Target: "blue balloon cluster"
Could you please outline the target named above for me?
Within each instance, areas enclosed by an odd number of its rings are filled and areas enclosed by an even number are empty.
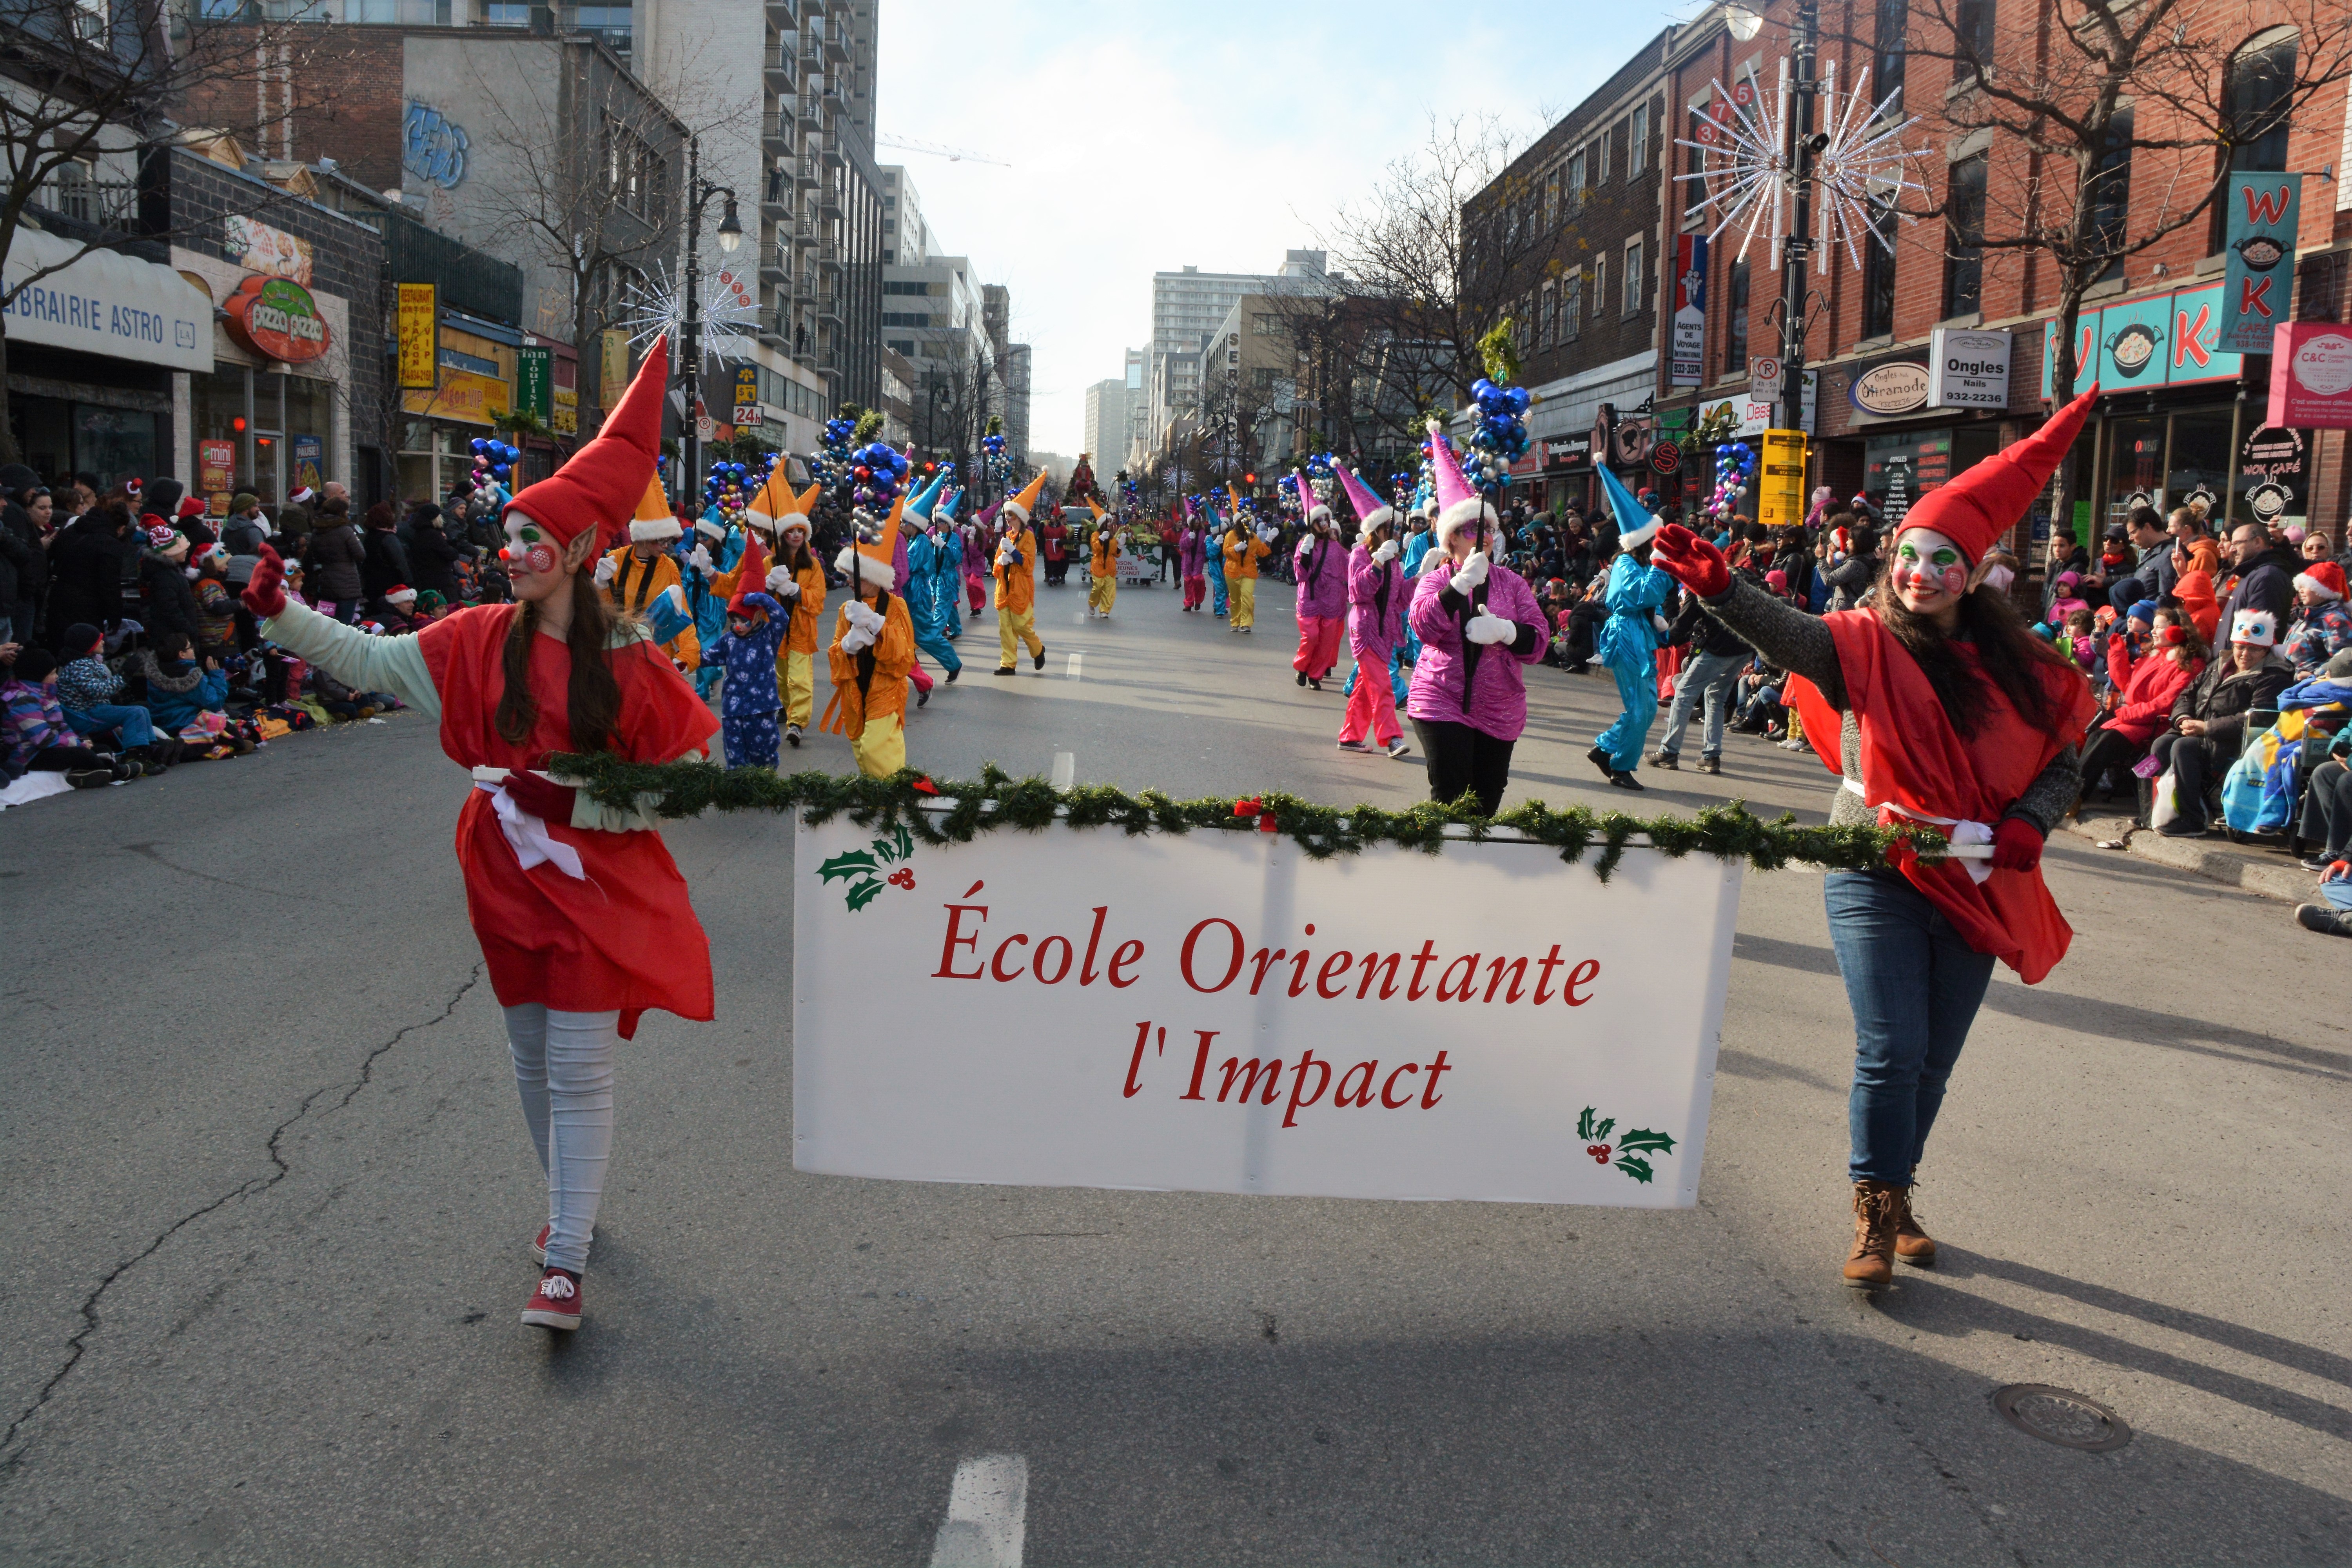
[[[1529,446],[1524,417],[1532,399],[1525,387],[1501,385],[1482,377],[1473,384],[1472,393],[1476,408],[1476,421],[1468,442],[1478,473],[1465,473],[1481,489],[1498,490],[1509,485],[1509,464],[1526,454]]]
[[[1728,441],[1718,444],[1715,449],[1715,484],[1705,510],[1716,521],[1727,523],[1737,511],[1739,500],[1746,494],[1756,469],[1757,454],[1742,442]]]
[[[513,464],[519,461],[522,454],[519,448],[497,440],[477,437],[470,442],[470,449],[475,458],[475,468],[502,482],[509,476]]]
[[[1006,451],[1006,439],[1001,433],[983,436],[982,442],[984,466],[989,476],[1001,488],[1011,477],[1011,459]]]
[[[850,476],[854,482],[851,495],[856,503],[877,510],[891,506],[910,466],[907,457],[884,442],[877,441],[848,453]]]
[[[740,489],[759,482],[754,477],[754,470],[751,466],[737,462],[719,462],[712,465],[705,481],[703,498],[707,505],[718,501],[723,493],[730,488]]]

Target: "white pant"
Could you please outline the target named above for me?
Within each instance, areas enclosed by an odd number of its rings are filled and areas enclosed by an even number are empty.
[[[547,1244],[548,1266],[583,1273],[609,1163],[614,1120],[614,1089],[619,1014],[565,1012],[532,1005],[503,1008],[523,1111],[548,1180],[550,1236]]]

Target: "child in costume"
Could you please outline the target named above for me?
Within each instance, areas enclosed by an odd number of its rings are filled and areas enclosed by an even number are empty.
[[[1394,513],[1352,472],[1341,468],[1339,474],[1360,521],[1360,533],[1348,563],[1349,633],[1355,668],[1338,744],[1342,750],[1369,751],[1368,739],[1393,757],[1402,757],[1407,750],[1396,710],[1394,688],[1389,676],[1406,618],[1407,584],[1398,563],[1399,548],[1393,537]]]
[[[719,722],[642,628],[615,620],[590,570],[600,535],[624,531],[653,477],[668,355],[659,339],[600,431],[550,478],[530,486],[503,507],[505,553],[517,604],[464,609],[408,637],[370,637],[286,599],[280,559],[267,547],[242,597],[270,640],[362,689],[388,689],[436,720],[444,752],[473,774],[456,837],[469,911],[504,1017],[527,1125],[548,1175],[547,1221],[531,1245],[544,1269],[521,1317],[525,1323],[568,1331],[582,1321],[582,1279],[609,1162],[614,1120],[614,1056],[647,1009],[707,1022],[714,1014],[708,942],[651,814],[600,805],[541,771],[551,752],[605,752],[631,762],[665,763],[704,751]]]
[[[1229,630],[1242,634],[1254,634],[1255,591],[1259,573],[1258,562],[1270,552],[1272,529],[1253,530],[1248,513],[1241,507],[1238,496],[1228,487],[1233,507],[1232,520],[1222,544],[1223,569],[1230,609]]]
[[[822,728],[848,736],[861,773],[869,777],[887,777],[907,766],[904,731],[907,676],[915,659],[915,632],[904,600],[890,591],[898,574],[895,563],[898,514],[895,510],[888,522],[845,545],[834,566],[852,578],[852,595],[842,606],[829,651],[834,690]]]
[[[673,549],[684,531],[656,476],[651,476],[628,524],[628,542],[607,552],[595,567],[594,581],[607,595],[614,613],[645,616],[651,599],[672,587],[680,587],[679,604],[685,603],[680,561]],[[663,646],[663,650],[683,669],[693,671],[700,662],[699,642],[690,623]]]
[[[1346,629],[1349,600],[1350,557],[1349,549],[1339,539],[1330,510],[1316,494],[1304,471],[1296,477],[1305,528],[1296,553],[1297,614],[1300,640],[1292,662],[1297,684],[1321,690],[1321,680],[1336,668],[1342,632]]]
[[[695,526],[696,540],[683,573],[688,605],[694,618],[698,645],[707,647],[715,645],[725,633],[729,598],[715,590],[714,579],[723,573],[731,573],[740,561],[747,540],[747,530],[728,523],[713,502]],[[726,672],[715,659],[697,666],[694,681],[698,694],[708,700]]]
[[[818,619],[828,592],[824,566],[809,545],[811,528],[808,514],[821,489],[815,483],[795,497],[782,464],[779,463],[746,510],[746,521],[753,538],[769,531],[778,540],[776,563],[764,573],[771,595],[789,608],[789,625],[777,663],[777,676],[782,695],[786,741],[798,749],[814,710],[814,666],[818,637]],[[714,591],[732,597],[743,582],[740,561],[735,571],[713,578]]]
[[[1840,779],[1830,822],[1923,828],[1987,855],[1922,861],[1906,841],[1876,870],[1831,872],[1824,880],[1829,932],[1855,1018],[1856,1058],[1848,1110],[1855,1237],[1843,1271],[1846,1284],[1868,1289],[1889,1282],[1895,1260],[1927,1266],[1937,1249],[1913,1215],[1910,1193],[1951,1073],[1999,961],[2037,984],[2065,954],[2072,937],[2040,870],[2046,835],[2080,794],[2079,744],[2095,707],[2088,684],[2070,662],[2029,630],[2002,593],[1977,583],[1989,552],[2027,513],[2100,396],[2095,384],[2031,435],[1924,494],[1895,525],[1869,606],[1813,617],[1731,574],[1722,552],[1676,525],[1660,531],[1658,561],[1720,620],[1785,670],[1811,748]]]
[[[1651,563],[1651,544],[1660,520],[1644,510],[1604,466],[1598,470],[1620,526],[1620,554],[1610,572],[1604,600],[1611,613],[1596,640],[1596,658],[1614,674],[1621,700],[1621,715],[1597,737],[1589,757],[1613,786],[1634,791],[1644,788],[1633,772],[1642,764],[1648,733],[1658,713],[1656,652],[1665,632],[1659,613],[1675,590],[1674,579]]]
[[[1182,609],[1186,612],[1195,612],[1202,606],[1207,589],[1205,571],[1206,544],[1204,532],[1195,512],[1193,502],[1188,497],[1183,502],[1185,521],[1178,541],[1178,555],[1183,595]]]
[[[1213,596],[1212,601],[1214,618],[1228,618],[1230,606],[1230,597],[1223,561],[1223,542],[1226,531],[1226,522],[1212,503],[1203,501],[1207,513],[1202,540],[1205,576]]]
[[[775,767],[779,755],[778,711],[782,705],[779,690],[777,652],[789,629],[788,616],[777,600],[761,589],[772,577],[789,582],[789,572],[767,570],[765,553],[754,540],[741,559],[737,588],[727,608],[727,629],[714,650],[726,673],[721,702],[722,728],[728,767]]]
[[[1034,533],[1026,526],[1047,474],[1042,468],[1023,491],[1000,502],[998,538],[992,554],[1001,647],[1000,677],[1015,674],[1018,645],[1026,645],[1036,668],[1043,670],[1045,647],[1034,626],[1037,549]]]
[[[1088,614],[1109,619],[1118,590],[1119,541],[1103,509],[1090,499],[1087,501],[1093,513],[1089,548]]]
[[[909,581],[907,595],[917,647],[941,666],[950,685],[961,676],[961,660],[950,639],[949,626],[961,579],[961,552],[953,521],[955,502],[961,492],[942,497],[949,477],[944,468],[932,484],[908,502],[903,519],[913,535],[908,545]]]

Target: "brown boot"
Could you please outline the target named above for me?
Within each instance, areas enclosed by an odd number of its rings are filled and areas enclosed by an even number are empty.
[[[1894,1189],[1895,1219],[1895,1255],[1902,1263],[1919,1268],[1933,1268],[1937,1258],[1937,1244],[1917,1223],[1911,1205],[1912,1194],[1916,1187],[1916,1171],[1912,1185]]]
[[[1846,1284],[1856,1289],[1874,1289],[1889,1284],[1893,1276],[1893,1258],[1900,1189],[1880,1182],[1864,1180],[1854,1183],[1855,1240],[1843,1274]]]

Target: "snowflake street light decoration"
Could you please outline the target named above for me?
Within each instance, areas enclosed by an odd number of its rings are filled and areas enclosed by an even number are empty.
[[[1684,216],[1717,218],[1709,240],[1745,220],[1738,254],[1742,260],[1769,217],[1769,267],[1778,272],[1789,227],[1789,205],[1797,184],[1787,155],[1789,120],[1795,100],[1786,58],[1780,62],[1776,88],[1764,89],[1750,76],[1736,96],[1711,81],[1717,98],[1702,140],[1676,139],[1701,155],[1701,168],[1675,177],[1696,184],[1698,198]],[[1842,244],[1857,271],[1863,266],[1858,237],[1865,233],[1892,253],[1892,235],[1883,231],[1872,208],[1892,205],[1905,191],[1925,192],[1906,173],[1907,163],[1924,153],[1905,148],[1901,140],[1920,117],[1884,122],[1901,93],[1899,86],[1874,107],[1867,97],[1868,69],[1863,69],[1841,102],[1834,61],[1830,61],[1818,89],[1823,130],[1812,137],[1807,175],[1816,187],[1815,245],[1825,252]]]
[[[723,269],[704,275],[699,292],[698,325],[705,355],[724,360],[751,358],[759,321],[756,302],[732,273]],[[632,345],[641,347],[658,335],[668,334],[674,343],[682,341],[686,294],[665,268],[642,281],[632,281],[625,289],[617,322],[629,335]]]

